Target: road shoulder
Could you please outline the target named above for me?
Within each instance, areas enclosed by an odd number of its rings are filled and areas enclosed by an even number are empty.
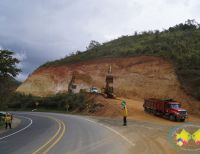
[[[15,118],[14,116],[12,123],[12,128],[16,128],[21,122],[22,121],[18,118]],[[1,134],[9,130],[9,129],[6,130],[3,125],[1,128],[0,126],[0,134]]]
[[[124,136],[131,142],[135,143],[135,145],[132,149],[132,151],[134,151],[137,153],[145,153],[143,154],[150,153],[166,153],[177,154],[177,151],[170,146],[167,140],[167,136],[166,135],[169,130],[170,126],[168,125],[157,124],[146,122],[132,120],[128,120],[128,126],[126,126],[126,127],[122,125],[123,123],[122,119],[118,118],[114,118],[96,117],[87,117],[90,119],[107,126],[113,129]]]

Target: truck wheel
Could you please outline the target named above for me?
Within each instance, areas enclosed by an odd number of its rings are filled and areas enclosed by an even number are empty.
[[[169,119],[172,121],[175,121],[176,119],[174,115],[170,115]]]
[[[184,122],[186,120],[184,119],[180,119],[181,122]]]
[[[153,111],[153,115],[155,115],[156,117],[157,113],[154,109]]]

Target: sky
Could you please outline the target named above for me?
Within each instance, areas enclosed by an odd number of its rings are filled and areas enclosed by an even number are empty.
[[[91,40],[95,40],[101,43],[115,39],[123,35],[133,35],[135,31],[141,32],[147,30],[161,30],[166,29],[177,24],[185,22],[188,19],[194,19],[198,22],[200,22],[200,0],[0,0],[0,49],[8,49],[14,51],[17,58],[21,60],[21,62],[18,66],[23,70],[17,77],[17,79],[22,81],[38,67],[46,62],[62,58],[77,50],[84,51]]]

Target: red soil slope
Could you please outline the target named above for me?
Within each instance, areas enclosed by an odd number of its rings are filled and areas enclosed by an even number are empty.
[[[80,85],[80,87],[87,88],[93,86],[97,87],[101,89],[105,86],[105,77],[107,72],[110,65],[112,66],[112,70],[114,77],[114,86],[115,94],[119,97],[133,99],[137,98],[141,99],[151,97],[161,98],[165,97],[169,98],[173,98],[183,103],[183,106],[193,113],[198,113],[200,109],[200,103],[196,101],[189,96],[187,96],[180,84],[175,73],[173,66],[170,62],[158,57],[146,56],[139,56],[141,57],[121,58],[117,58],[93,60],[79,63],[75,64],[65,65],[53,67],[47,67],[41,68],[35,71],[16,91],[21,92],[27,94],[31,94],[39,96],[45,96],[55,94],[61,92],[66,92],[73,72],[76,72],[76,84]]]

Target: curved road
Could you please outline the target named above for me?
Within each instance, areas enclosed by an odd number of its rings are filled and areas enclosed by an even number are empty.
[[[70,115],[50,113],[40,113],[34,112],[26,113],[14,113],[15,116],[21,119],[21,123],[17,128],[9,130],[6,133],[0,134],[0,153],[5,154],[15,153],[16,154],[38,154],[42,153],[57,154],[117,154],[122,154],[131,153],[133,144],[129,142],[126,138],[121,135],[108,127],[107,127],[83,117]]]

